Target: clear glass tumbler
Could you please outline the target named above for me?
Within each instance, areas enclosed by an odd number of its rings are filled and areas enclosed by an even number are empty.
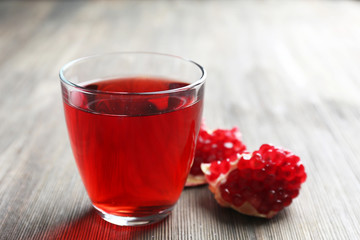
[[[204,86],[206,75],[205,70],[198,63],[178,57],[164,54],[137,52],[125,52],[91,56],[75,60],[65,65],[60,71],[60,75],[65,116],[71,145],[78,169],[91,202],[103,219],[114,224],[126,226],[136,226],[156,222],[168,216],[181,194],[194,157],[195,145],[202,117]]]

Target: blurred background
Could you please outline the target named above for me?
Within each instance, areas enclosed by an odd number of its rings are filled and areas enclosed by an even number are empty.
[[[294,104],[298,100],[303,99],[312,104],[322,98],[324,104],[331,106],[337,100],[351,105],[355,101],[359,103],[358,82],[355,76],[358,71],[360,28],[359,2],[355,1],[2,1],[0,7],[0,52],[2,83],[1,89],[12,98],[9,108],[2,111],[11,111],[13,102],[24,103],[20,93],[27,94],[30,98],[27,102],[33,101],[33,108],[47,107],[54,104],[55,99],[59,94],[57,74],[62,65],[75,58],[99,53],[117,51],[150,51],[167,53],[189,58],[202,64],[208,71],[205,117],[210,127],[241,125],[256,121],[260,131],[266,131],[265,136],[276,125],[282,126],[281,119],[275,119],[271,125],[261,123],[280,116],[284,119],[285,105]],[[15,79],[4,84],[4,79]],[[221,112],[207,110],[211,107]],[[58,104],[52,108],[61,108]],[[1,101],[6,101],[5,95]],[[262,109],[265,104],[267,110]],[[284,99],[287,95],[292,97]]]

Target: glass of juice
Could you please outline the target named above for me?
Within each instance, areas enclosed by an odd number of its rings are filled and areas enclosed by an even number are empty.
[[[65,65],[60,71],[60,75],[65,117],[72,149],[82,180],[93,206],[103,219],[114,224],[125,226],[137,226],[157,222],[169,215],[181,194],[194,157],[196,140],[201,123],[206,72],[199,64],[183,58],[164,54],[140,52],[124,52],[98,55],[77,59]]]

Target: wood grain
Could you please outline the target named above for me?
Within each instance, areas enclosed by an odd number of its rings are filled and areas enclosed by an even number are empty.
[[[360,239],[360,67],[360,2],[354,1],[0,1],[0,239]],[[270,142],[290,149],[301,156],[309,176],[299,196],[290,207],[271,220],[251,218],[218,206],[206,186],[185,189],[171,216],[158,224],[140,228],[118,227],[105,222],[93,211],[76,168],[70,148],[63,116],[58,73],[61,66],[72,59],[96,53],[133,50],[154,51],[184,56],[203,64],[208,72],[204,115],[211,128],[239,126],[249,149],[254,150],[263,143]]]

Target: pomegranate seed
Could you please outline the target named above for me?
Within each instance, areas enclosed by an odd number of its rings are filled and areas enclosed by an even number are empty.
[[[232,199],[233,204],[238,207],[242,205],[245,201],[245,200],[241,194],[236,193],[236,195],[235,193]]]
[[[265,170],[264,168],[262,169],[256,170],[258,169],[253,170],[252,177],[255,180],[263,181],[267,176],[266,168]]]
[[[252,173],[251,169],[247,168],[245,169],[239,170],[239,174],[242,178],[247,179],[251,179],[252,175]]]

